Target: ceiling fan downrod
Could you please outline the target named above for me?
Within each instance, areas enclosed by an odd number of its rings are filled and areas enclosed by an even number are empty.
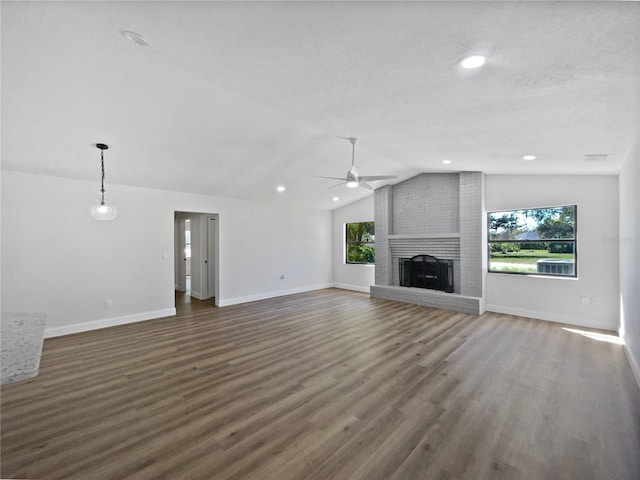
[[[352,168],[355,164],[355,145],[359,139],[352,137],[348,139],[352,145]]]

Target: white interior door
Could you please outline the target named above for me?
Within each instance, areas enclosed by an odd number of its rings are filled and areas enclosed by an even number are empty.
[[[216,263],[216,257],[215,253],[216,249],[216,221],[215,217],[208,217],[207,222],[207,270],[208,298],[215,297]]]
[[[174,242],[175,247],[174,256],[176,260],[174,264],[175,270],[175,289],[181,292],[186,291],[185,253],[185,219],[177,216],[174,225],[175,231]]]

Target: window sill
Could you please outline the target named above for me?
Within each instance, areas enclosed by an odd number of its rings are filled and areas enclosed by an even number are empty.
[[[522,277],[542,279],[563,280],[571,280],[575,281],[580,279],[576,276],[548,275],[527,274],[523,273],[514,273],[500,272],[488,271],[487,274],[494,275],[514,277]]]

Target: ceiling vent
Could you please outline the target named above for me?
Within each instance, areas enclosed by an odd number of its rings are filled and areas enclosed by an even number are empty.
[[[587,161],[606,161],[608,157],[608,154],[599,153],[597,154],[585,154],[584,156]]]

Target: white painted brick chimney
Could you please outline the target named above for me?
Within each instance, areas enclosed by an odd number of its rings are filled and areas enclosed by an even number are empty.
[[[382,187],[374,192],[374,205],[376,261],[375,285],[371,287],[371,296],[386,299],[481,315],[485,311],[486,257],[486,214],[484,202],[485,181],[483,172],[422,174],[395,185]],[[454,260],[454,293],[399,286],[399,259],[420,254],[426,254]]]

